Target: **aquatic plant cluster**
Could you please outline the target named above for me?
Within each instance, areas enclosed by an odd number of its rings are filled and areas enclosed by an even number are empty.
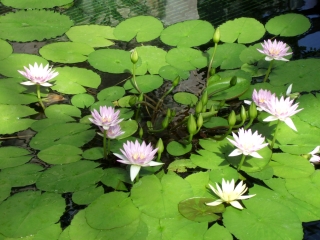
[[[0,131],[3,141],[0,150],[0,239],[191,239],[303,239],[302,223],[320,219],[319,201],[320,175],[317,165],[320,161],[320,121],[315,113],[320,105],[319,59],[290,60],[293,54],[292,49],[285,42],[286,38],[302,34],[310,28],[310,21],[302,15],[290,13],[274,17],[264,24],[252,18],[240,18],[228,21],[217,27],[203,20],[189,20],[164,27],[161,21],[151,16],[136,16],[119,23],[116,27],[93,25],[73,26],[73,22],[66,16],[50,10],[56,1],[36,3],[26,6],[24,2],[3,0],[3,4],[22,9],[0,17],[0,73],[3,77],[0,81]],[[53,39],[39,50],[39,55],[13,53],[11,42],[41,41],[45,39]],[[101,88],[101,72],[130,76],[115,86]],[[68,194],[73,205],[79,207],[67,226],[61,224],[62,217],[71,212],[64,199]],[[180,90],[196,71],[202,77],[201,84],[188,91]],[[8,146],[7,138],[29,138],[25,146]],[[128,50],[117,49],[117,43],[129,42],[136,47]],[[53,41],[63,34],[65,41]]]

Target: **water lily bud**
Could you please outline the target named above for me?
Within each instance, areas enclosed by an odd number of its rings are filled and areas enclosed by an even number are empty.
[[[237,76],[233,76],[230,81],[230,86],[235,86],[237,83]]]
[[[203,106],[202,101],[198,101],[198,104],[197,102],[195,110],[196,114],[197,114],[201,113],[202,109]]]
[[[171,117],[175,117],[176,115],[176,111],[175,110],[171,110]]]
[[[213,36],[213,39],[214,43],[217,43],[215,44],[219,43],[220,39],[220,31],[219,26],[218,29],[217,27]]]
[[[228,122],[229,126],[232,127],[235,125],[236,121],[236,115],[234,111],[232,110],[230,114],[229,113]]]
[[[167,128],[169,124],[169,118],[167,115],[162,122],[162,126],[163,128]]]
[[[172,85],[175,87],[179,84],[181,79],[180,76],[177,76],[173,81]]]
[[[210,108],[209,112],[211,113],[215,112],[215,109],[213,104]]]
[[[211,68],[209,75],[211,76],[215,75],[216,71],[216,68]]]
[[[134,106],[136,103],[138,99],[137,98],[134,94],[133,96],[131,96],[129,100],[129,104],[130,106]]]
[[[140,127],[139,132],[139,136],[142,140],[143,134],[143,128]]]
[[[168,109],[167,108],[166,117],[170,118],[172,115],[171,116],[171,111],[172,110]]]
[[[251,104],[249,108],[249,115],[250,119],[255,119],[257,116],[257,110],[256,106],[254,102],[251,102]]]
[[[138,60],[139,59],[138,54],[135,48],[133,51],[132,49],[131,56],[131,62],[134,64],[136,64]]]
[[[201,101],[203,105],[206,105],[208,101],[208,97],[207,90],[205,90],[202,95],[201,97]]]
[[[243,105],[241,107],[240,116],[242,121],[244,122],[246,120],[247,116],[246,111]]]
[[[197,119],[197,127],[200,128],[202,127],[203,123],[203,118],[201,113],[200,113]]]
[[[207,105],[203,105],[202,111],[200,112],[205,113],[207,109]]]
[[[192,135],[196,134],[197,130],[197,126],[194,116],[191,114],[190,114],[188,119],[187,128],[190,135]]]
[[[143,101],[144,94],[142,92],[139,96],[138,100],[141,102],[142,101]]]
[[[158,152],[157,150],[158,154],[160,154],[164,151],[164,147],[163,142],[161,138],[159,138],[157,144],[156,143],[156,148],[158,148]]]

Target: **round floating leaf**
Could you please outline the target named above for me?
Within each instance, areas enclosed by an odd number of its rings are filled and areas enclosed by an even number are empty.
[[[11,238],[21,238],[36,234],[40,230],[48,227],[58,222],[65,209],[65,200],[59,194],[49,193],[41,193],[41,191],[28,191],[17,193],[4,202],[0,206],[0,211],[2,216],[0,219],[0,232]]]
[[[179,92],[175,94],[174,95],[173,97],[176,102],[181,104],[193,106],[198,102],[198,97],[191,93],[185,92]]]
[[[87,56],[95,50],[90,46],[86,44],[82,43],[74,42],[56,42],[58,43],[54,43],[48,44],[42,47],[39,51],[42,57],[43,57],[48,60],[50,60],[54,62],[65,63],[74,63],[83,62],[87,60]]]
[[[73,123],[56,123],[39,132],[34,136],[30,142],[30,146],[35,149],[42,150],[47,148],[53,145],[61,144],[65,144],[74,146],[78,147],[82,146],[91,140],[95,135],[95,130],[88,130],[91,126],[87,124]]]
[[[18,166],[23,164],[27,162],[31,159],[30,152],[27,150],[19,147],[9,146],[7,147],[1,147],[0,150],[0,169],[1,169]]]
[[[125,95],[125,91],[123,87],[117,86],[111,86],[113,87],[109,87],[102,90],[97,94],[97,99],[101,101],[104,100],[110,101],[114,101],[119,99]]]
[[[12,12],[7,14],[1,17],[0,22],[0,38],[9,40],[13,41],[26,42],[35,40],[39,41],[56,37],[61,35],[67,31],[73,24],[69,17],[65,15],[61,15],[58,13],[53,11],[37,10],[29,10],[25,11]]]
[[[228,21],[220,26],[221,39],[220,40],[224,42],[232,43],[238,40],[238,43],[249,43],[254,42],[262,38],[265,33],[265,29],[263,25],[258,21],[256,19],[243,17],[241,18],[240,18]]]
[[[45,149],[39,152],[37,156],[43,161],[48,163],[51,164],[65,164],[73,162],[79,161],[81,158],[80,154],[82,154],[82,150],[81,149],[74,146],[63,144],[58,144],[60,145],[55,145]]]
[[[135,37],[136,35],[137,42],[144,42],[152,40],[158,37],[163,29],[163,26],[161,22],[157,19],[151,16],[136,16],[138,17],[133,17],[125,20],[115,27],[114,32],[114,36],[119,40],[125,41],[129,41]]]
[[[99,75],[91,70],[86,69],[82,68],[72,67],[60,67],[55,69],[59,74],[55,79],[55,83],[52,89],[60,92],[61,93],[70,94],[74,94],[85,93],[86,91],[85,87],[96,88],[100,85],[101,81],[101,79]]]
[[[94,185],[80,191],[74,192],[72,195],[72,201],[77,204],[80,205],[88,205],[99,197],[104,194],[104,190],[102,186],[98,187],[96,187]]]
[[[228,240],[233,240],[233,236],[231,234],[225,227],[221,226],[217,223],[216,223],[208,229],[204,236],[203,240],[209,240],[216,239],[218,235],[219,237],[219,239]]]
[[[259,52],[257,49],[263,49],[261,45],[261,43],[257,43],[252,46],[250,46],[247,48],[243,49],[239,56],[240,60],[244,63],[251,64],[253,64],[262,59],[266,56],[265,55]]]
[[[111,229],[115,228],[122,227],[131,223],[139,217],[140,212],[133,204],[130,198],[128,197],[128,193],[120,192],[112,192],[103,195],[96,199],[93,204],[89,205],[86,211],[86,218],[89,225],[96,229]],[[102,219],[112,219],[112,221],[102,221]],[[101,211],[101,209],[108,209],[108,211]]]
[[[140,76],[136,77],[136,82],[138,87],[143,93],[147,93],[159,88],[163,83],[163,79],[160,76],[156,75],[143,75],[145,76]],[[134,89],[132,84],[130,80],[128,80],[124,85],[123,87],[127,90],[131,89],[130,92],[135,93],[137,93],[138,92]]]
[[[193,221],[200,222],[212,222],[217,220],[220,219],[220,216],[215,214],[216,213],[220,213],[224,212],[225,208],[222,204],[217,206],[211,207],[213,206],[208,206],[205,204],[213,201],[213,199],[209,198],[204,198],[194,197],[196,198],[192,198],[181,201],[178,206],[179,212],[186,218]]]
[[[318,93],[316,94],[305,94],[300,97],[299,98],[299,109],[303,107],[303,111],[300,112],[299,115],[298,115],[300,119],[308,123],[312,126],[314,126],[320,128],[320,118],[316,115],[318,114],[314,114],[314,110],[320,107],[320,94]]]
[[[227,119],[220,117],[211,117],[209,120],[209,121],[204,122],[203,126],[207,128],[212,128],[224,126],[228,126],[228,122]]]
[[[0,179],[4,178],[9,180],[12,187],[20,187],[34,184],[37,180],[41,174],[42,169],[44,168],[39,165],[35,164],[26,164],[18,166],[4,169],[1,170],[0,175]]]
[[[7,42],[1,39],[0,40],[0,50],[1,48],[0,56],[0,60],[7,58],[11,53],[12,55],[13,50],[12,46]]]
[[[288,37],[292,36],[296,36],[302,34],[308,30],[310,28],[311,24],[309,20],[306,16],[299,14],[293,13],[289,13],[283,15],[277,16],[269,20],[266,24],[266,28],[268,32],[274,35],[278,35]]]
[[[114,45],[114,42],[113,42],[108,39],[115,39],[114,35],[113,34],[114,28],[110,27],[111,26],[91,25],[83,25],[79,26],[74,26],[69,29],[66,33],[66,34],[71,41],[76,42],[84,43],[92,47],[105,47],[109,46]]]
[[[103,170],[100,168],[95,168],[100,164],[90,161],[81,160],[77,162],[61,165],[56,165],[44,171],[37,181],[36,185],[40,190],[60,193],[73,192],[82,190],[90,186],[95,184],[99,181],[103,174]]]
[[[168,167],[168,171],[173,171],[179,173],[183,172],[187,172],[189,170],[187,170],[188,168],[193,169],[197,167],[196,165],[191,162],[191,160],[187,159],[180,159],[173,161]]]
[[[102,50],[97,50],[93,52],[88,56],[88,60],[91,66],[101,71],[105,72],[114,73],[118,73],[131,72],[132,66],[132,64],[130,60],[130,52],[124,51],[125,50],[113,49],[100,49]]]
[[[161,41],[168,45],[172,46],[185,47],[192,47],[201,45],[206,43],[211,40],[214,32],[214,28],[209,22],[200,20],[188,20],[188,21],[176,23],[168,27],[162,31],[160,37]]]
[[[42,119],[35,122],[31,125],[31,128],[37,132],[39,132],[48,127],[54,124],[58,123],[62,123],[66,122],[58,118],[44,118],[46,119]]]
[[[31,115],[36,114],[37,112],[30,108],[26,106],[16,105],[6,105],[0,104],[0,112],[2,113],[0,117],[0,134],[9,134],[20,131],[24,130],[30,127],[33,122],[35,122],[35,120],[29,119],[24,119],[22,118]]]
[[[27,89],[24,87],[22,87],[23,90],[21,91],[21,86],[23,86],[19,83],[23,81],[16,79],[1,79],[0,84],[0,104],[28,104],[39,101],[37,97],[35,95],[23,94],[20,92],[25,91]],[[21,85],[14,88],[13,82],[17,82],[13,80],[17,80],[20,82],[17,84]]]
[[[71,99],[71,103],[75,106],[79,108],[86,108],[91,106],[95,101],[94,97],[91,95],[84,93],[80,94],[78,94],[72,97]]]
[[[238,179],[239,177],[239,173],[233,168],[221,168],[217,169],[212,169],[209,173],[209,178],[212,183],[221,183],[222,179],[223,178],[230,181],[233,179]],[[214,196],[216,195],[212,195],[210,196]]]
[[[185,154],[191,151],[192,147],[192,144],[183,145],[180,143],[175,141],[171,141],[167,146],[166,149],[169,154],[173,156],[180,156]]]
[[[45,109],[45,113],[48,118],[58,118],[66,122],[73,121],[75,121],[76,120],[72,117],[79,117],[81,116],[81,112],[77,107],[70,105],[61,104],[57,105],[52,105]]]
[[[176,79],[176,77],[180,76],[181,79],[188,79],[190,75],[189,71],[179,69],[174,67],[170,65],[167,65],[162,67],[159,70],[159,74],[162,78],[170,80],[174,81],[172,80]]]
[[[121,168],[108,168],[104,170],[104,175],[101,180],[101,182],[107,186],[111,187],[118,191],[127,191],[127,188],[124,183],[131,183],[131,181],[128,173],[125,169]]]
[[[11,184],[9,180],[7,179],[0,179],[0,203],[8,197],[10,196],[11,190]]]
[[[51,8],[68,4],[72,2],[72,0],[53,0],[49,1],[35,0],[2,0],[2,4],[6,6],[9,6],[14,8],[25,9],[32,9],[36,8],[38,9],[47,8]]]
[[[229,163],[227,162],[221,152],[217,153],[206,150],[198,150],[197,152],[202,155],[191,154],[190,159],[194,164],[203,168],[208,169],[216,169],[226,167],[230,166],[229,165]]]
[[[134,120],[129,119],[131,120],[125,121],[120,122],[120,126],[122,130],[123,132],[124,130],[124,134],[120,135],[120,136],[116,138],[119,139],[123,139],[128,137],[132,135],[137,131],[138,127],[138,123]]]
[[[189,175],[184,179],[191,185],[191,186],[193,190],[194,196],[201,197],[207,197],[212,198],[212,194],[208,191],[207,185],[209,182],[209,172],[203,172],[199,171],[201,172],[196,172]]]
[[[5,75],[3,76],[11,77],[20,78],[22,83],[24,77],[17,71],[19,70],[23,70],[24,72],[24,67],[25,65],[28,69],[29,68],[29,64],[34,65],[35,61],[39,66],[42,62],[43,66],[44,66],[48,64],[47,60],[44,59],[38,56],[29,54],[17,54],[13,53],[8,57],[0,61],[0,74]]]
[[[82,155],[84,159],[92,160],[96,160],[100,159],[104,157],[103,152],[103,148],[99,147],[93,147],[95,148],[91,148],[84,151]]]
[[[180,48],[174,48],[169,51],[166,56],[166,61],[171,65],[176,68],[187,71],[194,70],[198,68],[202,68],[206,66],[207,64],[207,59],[201,51],[195,49],[183,47],[178,47]]]

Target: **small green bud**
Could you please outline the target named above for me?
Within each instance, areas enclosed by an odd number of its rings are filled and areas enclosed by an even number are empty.
[[[140,102],[143,101],[144,94],[142,93],[141,93],[138,98],[138,99]]]
[[[158,148],[158,152],[157,150],[158,154],[160,154],[164,151],[164,147],[163,142],[161,138],[159,138],[157,144],[156,143],[156,148]]]
[[[201,97],[201,101],[203,105],[206,105],[208,101],[208,95],[207,90],[205,90],[202,95]]]
[[[229,126],[232,127],[235,125],[236,121],[236,115],[234,111],[232,110],[230,114],[229,113],[228,122]]]
[[[175,117],[176,115],[176,111],[175,110],[171,110],[171,117]]]
[[[197,125],[194,117],[191,113],[188,118],[187,128],[190,135],[192,135],[196,134],[197,130]]]
[[[167,115],[162,122],[162,126],[163,128],[167,128],[169,124],[169,118]]]
[[[233,76],[230,81],[230,86],[235,86],[237,83],[237,76]]]
[[[200,112],[205,113],[207,110],[207,105],[203,105],[202,111]]]
[[[143,128],[141,126],[139,129],[139,136],[142,140],[143,134]]]
[[[172,112],[171,114],[171,109],[167,109],[166,116],[166,117],[170,118],[172,115],[171,116]]]
[[[216,68],[211,68],[211,69],[209,73],[210,76],[214,76],[216,72]]]
[[[242,121],[244,122],[247,118],[246,110],[245,109],[243,105],[241,107],[240,116]]]
[[[211,113],[215,112],[215,110],[214,105],[211,105],[209,112]]]
[[[173,80],[172,85],[175,87],[179,84],[181,79],[180,76],[178,76]]]
[[[256,106],[254,102],[251,102],[251,104],[249,108],[249,115],[250,119],[255,119],[257,116],[257,111]]]
[[[217,28],[216,29],[214,33],[213,38],[214,43],[217,43],[215,44],[219,43],[220,39],[220,31],[219,27]]]
[[[201,113],[203,105],[201,100],[197,102],[195,110],[196,114],[197,114]]]
[[[197,119],[197,127],[200,129],[202,127],[203,123],[203,118],[201,113],[200,113]]]
[[[137,49],[135,49],[131,51],[131,57],[130,55],[131,59],[131,62],[134,64],[136,64],[138,60],[139,59],[138,54],[136,50]]]
[[[134,106],[136,103],[138,99],[135,95],[132,95],[129,100],[129,104],[130,106]]]

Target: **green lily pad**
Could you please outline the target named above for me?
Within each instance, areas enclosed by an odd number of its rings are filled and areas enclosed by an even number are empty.
[[[41,193],[41,191],[27,191],[23,192],[17,193],[4,202],[0,206],[0,211],[3,217],[0,218],[0,232],[6,235],[6,237],[13,238],[21,238],[36,234],[40,230],[50,226],[53,224],[58,222],[65,209],[65,200],[59,194],[49,193]]]
[[[123,139],[128,137],[134,134],[138,129],[138,123],[134,120],[129,119],[128,121],[123,121],[119,124],[122,130],[123,132],[124,130],[124,134],[123,134],[116,138],[118,139]]]
[[[88,60],[91,66],[101,71],[105,72],[114,73],[118,73],[131,72],[132,66],[132,64],[130,58],[130,52],[124,51],[125,50],[113,49],[100,49],[102,50],[97,50],[93,52],[88,56]]]
[[[35,122],[31,125],[31,128],[35,131],[39,132],[48,127],[54,124],[59,123],[65,123],[65,121],[58,118],[44,118],[46,119],[42,119]]]
[[[28,104],[39,101],[37,97],[35,95],[27,94],[25,94],[21,93],[27,89],[27,88],[19,83],[23,82],[19,79],[13,78],[12,79],[8,78],[6,79],[1,79],[0,84],[0,104],[13,104],[11,105],[20,104]]]
[[[5,15],[1,17],[0,22],[0,29],[3,29],[0,33],[0,38],[9,40],[13,41],[26,42],[35,40],[39,41],[56,37],[61,35],[67,31],[73,24],[69,17],[65,15],[61,15],[58,13],[53,11],[39,10],[21,10],[23,11],[12,12]]]
[[[211,40],[214,32],[214,28],[209,22],[201,20],[187,20],[189,21],[180,22],[172,25],[168,27],[162,31],[160,37],[161,41],[168,45],[172,46],[185,47],[192,47],[201,45],[206,43]]]
[[[4,200],[10,196],[11,192],[11,184],[9,180],[7,179],[0,179],[0,203]],[[1,234],[0,236],[1,238]]]
[[[211,117],[209,120],[209,121],[204,122],[203,126],[207,128],[212,128],[224,126],[228,126],[228,122],[227,119],[220,117]]]
[[[233,179],[238,179],[239,177],[239,173],[235,170],[237,169],[232,168],[228,167],[230,168],[226,168],[212,169],[209,173],[209,178],[212,183],[221,183],[222,179],[221,181],[222,177],[223,179],[231,181]],[[211,190],[212,195],[210,196],[215,196]]]
[[[242,62],[245,63],[249,64],[253,64],[262,59],[264,59],[265,55],[259,52],[257,49],[262,49],[261,43],[257,43],[253,45],[248,47],[248,48],[243,49],[243,51],[241,52],[239,57]]]
[[[220,219],[220,216],[214,213],[220,213],[224,212],[225,208],[222,204],[217,206],[211,207],[213,206],[207,206],[206,203],[211,202],[212,202],[212,198],[204,198],[194,197],[196,198],[192,198],[181,201],[178,206],[179,210],[180,213],[185,217],[190,220],[198,222],[212,222],[217,220]]]
[[[34,63],[38,63],[38,65],[43,64],[43,66],[47,65],[48,61],[41,57],[35,55],[27,54],[13,53],[6,58],[0,61],[0,74],[1,74],[8,77],[20,78],[22,83],[25,78],[17,71],[19,70],[23,70],[24,72],[24,67],[25,65],[28,69],[29,68],[29,64],[34,65]]]
[[[103,170],[96,167],[100,164],[90,161],[81,160],[77,162],[66,164],[60,165],[56,165],[44,171],[37,181],[36,184],[37,188],[43,191],[47,191],[51,192],[62,193],[79,191],[97,183],[101,178],[103,174]]]
[[[87,108],[91,106],[95,101],[94,97],[91,95],[84,93],[80,94],[78,94],[72,97],[71,100],[72,105],[73,105],[79,108]]]
[[[79,117],[81,116],[81,112],[77,107],[70,105],[62,104],[58,104],[60,105],[52,105],[45,109],[45,113],[48,118],[58,118],[66,122],[71,122],[76,120],[72,117]]]
[[[2,112],[0,119],[0,134],[10,134],[15,132],[24,130],[30,127],[33,122],[35,122],[35,120],[29,119],[24,119],[23,117],[29,116],[37,113],[37,112],[30,108],[26,106],[18,105],[6,105],[0,104],[0,112]]]
[[[9,6],[14,8],[25,9],[32,9],[37,8],[35,9],[51,8],[68,4],[72,2],[72,0],[53,0],[49,1],[35,0],[2,0],[2,4],[6,6]]]
[[[23,164],[29,161],[32,157],[29,151],[23,148],[11,146],[6,146],[8,147],[1,147],[0,150],[0,169],[8,168],[18,166]]]
[[[88,205],[99,197],[104,194],[104,190],[102,186],[97,187],[93,185],[87,188],[80,191],[74,192],[72,195],[72,201],[77,204],[80,205]]]
[[[136,81],[137,85],[141,92],[146,93],[147,93],[159,88],[163,83],[163,79],[160,76],[156,75],[143,75],[145,76],[140,76],[136,77]],[[130,90],[131,93],[137,93],[137,92],[133,87],[131,80],[128,80],[124,85],[125,90]]]
[[[191,93],[185,92],[179,92],[175,94],[174,95],[173,97],[176,102],[181,104],[193,106],[198,102],[198,97]]]
[[[117,86],[111,86],[113,87],[109,87],[102,90],[97,94],[97,99],[101,101],[104,100],[110,101],[114,101],[119,99],[125,95],[125,89],[123,87]]]
[[[111,187],[118,191],[127,191],[127,188],[124,183],[131,183],[131,181],[129,175],[125,169],[121,168],[108,168],[104,170],[104,175],[101,180],[101,182],[107,186]]]
[[[91,126],[87,124],[73,123],[56,123],[39,132],[34,136],[30,142],[30,146],[35,149],[42,150],[47,148],[53,145],[64,144],[71,145],[77,147],[81,147],[92,139],[95,135],[95,130],[88,130]]]
[[[92,160],[96,160],[101,159],[104,157],[103,154],[103,148],[99,147],[93,147],[95,148],[91,148],[84,151],[82,155],[84,159]]]
[[[292,13],[287,13],[289,14],[284,14],[270,19],[266,24],[265,26],[268,32],[274,35],[285,36],[285,37],[296,36],[302,34],[308,30],[310,28],[311,24],[309,20],[306,16],[300,14]]]
[[[136,37],[137,42],[146,42],[154,39],[160,36],[161,31],[163,30],[163,26],[161,22],[162,21],[160,21],[154,17],[150,16],[138,16],[127,19],[119,24],[118,24],[114,30],[114,36],[119,40],[125,41],[129,41],[135,37]]]
[[[251,43],[256,41],[260,39],[264,36],[265,32],[265,28],[264,27],[260,22],[255,19],[251,18],[241,17],[243,18],[239,18],[232,20],[228,21],[220,26],[221,41],[225,42],[232,43],[238,40],[238,43]]]
[[[90,46],[84,43],[72,42],[56,42],[58,43],[54,43],[48,44],[42,47],[39,51],[42,57],[43,57],[48,60],[50,60],[54,62],[65,63],[75,63],[82,62],[86,61],[88,57],[87,57],[90,53],[94,52],[94,49]]]
[[[188,79],[190,75],[190,72],[186,70],[182,70],[174,67],[170,65],[168,65],[161,67],[159,70],[159,74],[162,78],[173,81],[174,80],[179,76],[182,79]]]
[[[180,48],[174,48],[169,51],[166,56],[166,61],[171,65],[176,68],[187,71],[194,70],[198,68],[202,68],[206,66],[207,64],[207,59],[201,51],[195,49],[183,47],[178,47]]]
[[[221,226],[217,223],[216,223],[208,229],[204,236],[203,240],[208,240],[215,239],[217,235],[220,239],[227,240],[233,240],[233,236],[231,234],[225,227]]]
[[[111,26],[91,25],[82,25],[80,26],[74,26],[69,29],[66,33],[66,34],[71,41],[75,42],[84,43],[90,46],[95,48],[98,47],[107,47],[115,44],[114,43],[108,39],[116,39],[113,34],[114,28],[110,27]]]
[[[314,126],[320,128],[320,121],[319,117],[315,114],[314,115],[314,110],[320,107],[320,94],[318,93],[314,95],[312,94],[306,94],[302,95],[299,99],[299,109],[303,107],[303,111],[300,112],[299,115],[298,115],[300,119],[308,123],[312,126]]]
[[[82,68],[72,67],[60,67],[55,69],[59,74],[55,79],[55,85],[51,89],[61,92],[59,93],[72,94],[86,93],[86,88],[84,87],[96,88],[100,85],[101,81],[101,79],[99,75],[91,70],[86,69]]]
[[[166,149],[169,154],[173,156],[180,156],[185,154],[191,151],[192,149],[192,144],[183,145],[180,143],[175,141],[172,141],[167,145]]]
[[[13,50],[12,46],[7,42],[1,39],[0,40],[0,48],[2,49],[0,53],[0,60],[7,58],[11,53],[12,55]]]
[[[81,158],[82,151],[81,149],[74,146],[64,144],[60,144],[58,145],[54,145],[39,152],[37,156],[43,161],[48,163],[51,164],[65,164],[79,161]]]
[[[205,198],[209,197],[211,202],[212,200],[212,195],[210,191],[209,192],[207,187],[209,182],[209,171],[203,172],[199,171],[201,172],[196,172],[189,175],[184,179],[191,185],[191,186],[193,190],[194,196],[198,197]]]
[[[120,192],[112,192],[103,195],[96,199],[93,204],[89,205],[86,211],[86,218],[89,225],[96,229],[111,229],[115,228],[122,227],[131,223],[139,217],[140,211],[136,208],[129,197],[128,198],[128,193]],[[101,219],[112,219],[112,221],[101,221]],[[108,211],[101,211],[101,209],[106,209],[107,207]],[[116,218],[113,216],[117,216]]]
[[[200,167],[207,169],[217,169],[227,167],[229,166],[229,164],[225,159],[223,154],[221,153],[216,153],[206,150],[198,150],[197,152],[201,155],[191,154],[190,159],[194,164]]]
[[[190,159],[179,159],[177,160],[176,160],[171,163],[170,164],[167,169],[169,171],[173,171],[179,173],[183,172],[187,172],[189,170],[187,170],[188,168],[193,169],[197,167],[195,164],[194,165]]]

